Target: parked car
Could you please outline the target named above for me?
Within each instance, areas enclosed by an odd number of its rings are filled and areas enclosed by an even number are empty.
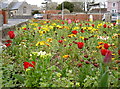
[[[44,14],[34,14],[33,18],[34,17],[36,19],[43,19]]]
[[[104,21],[108,18],[107,16],[109,15],[111,19],[111,22],[116,22],[118,17],[119,19],[120,17],[120,13],[105,13],[102,18],[103,22]]]

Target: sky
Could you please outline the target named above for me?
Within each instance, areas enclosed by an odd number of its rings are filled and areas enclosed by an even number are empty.
[[[20,1],[25,1],[29,3],[29,4],[41,6],[41,3],[45,1],[46,0],[17,0]],[[62,3],[63,1],[67,1],[65,0],[52,0],[52,2]],[[105,0],[95,0],[95,2],[103,2],[107,0]]]

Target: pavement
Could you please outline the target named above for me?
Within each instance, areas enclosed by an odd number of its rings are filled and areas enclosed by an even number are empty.
[[[8,19],[8,24],[3,24],[2,28],[4,29],[5,28],[17,25],[23,22],[25,22],[29,20],[27,19]]]

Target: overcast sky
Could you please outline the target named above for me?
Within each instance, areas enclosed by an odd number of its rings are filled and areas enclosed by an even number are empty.
[[[41,3],[45,1],[46,0],[17,0],[20,1],[25,1],[29,3],[29,4],[41,6]],[[67,0],[52,0],[52,2],[55,2],[60,3]],[[107,0],[105,0],[95,0],[95,2],[103,2]]]

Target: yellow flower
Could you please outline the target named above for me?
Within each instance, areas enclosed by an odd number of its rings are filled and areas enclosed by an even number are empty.
[[[85,38],[81,36],[79,38],[83,39]]]
[[[66,41],[66,39],[63,40]]]
[[[74,37],[72,36],[76,37],[76,35],[75,34],[71,34],[67,36],[70,37]]]
[[[61,73],[57,73],[57,77],[61,77],[62,74]]]
[[[33,28],[33,30],[36,30],[38,28]]]
[[[75,30],[79,29],[79,27],[74,27],[73,30]]]
[[[32,69],[27,68],[26,71],[30,71]]]
[[[53,39],[52,38],[48,38],[47,41],[48,42],[52,42]]]
[[[64,55],[63,58],[69,58],[71,56],[69,55]]]
[[[105,42],[98,42],[98,45],[100,45],[104,43]]]
[[[96,46],[96,48],[101,49],[105,48],[102,46],[104,45],[98,45],[100,46]]]
[[[113,61],[115,58],[112,58]]]

